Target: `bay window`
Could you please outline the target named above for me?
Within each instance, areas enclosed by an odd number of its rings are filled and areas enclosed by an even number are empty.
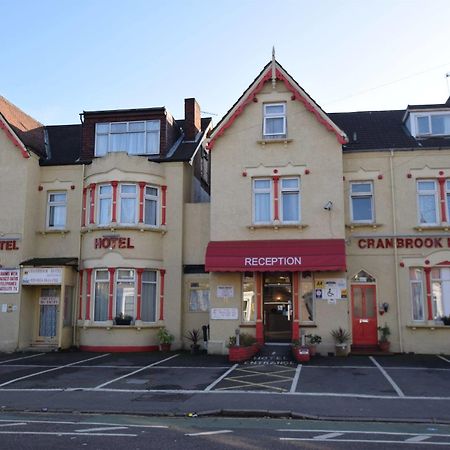
[[[112,201],[112,185],[100,185],[98,193],[98,225],[106,225],[111,223],[112,217],[111,219]]]
[[[160,138],[160,120],[150,120],[148,121],[116,122],[108,123],[96,123],[95,146],[95,156],[103,156],[110,152],[115,152],[124,151],[131,155],[152,155],[159,154]]]
[[[431,113],[427,114],[421,114],[416,116],[416,136],[445,136],[450,135],[450,114],[446,113]]]
[[[417,183],[417,190],[418,216],[419,224],[428,225],[434,225],[438,223],[438,195],[437,182],[434,180],[419,180]]]
[[[432,300],[433,319],[440,319],[441,317],[450,315],[450,268],[433,268],[431,272]]]

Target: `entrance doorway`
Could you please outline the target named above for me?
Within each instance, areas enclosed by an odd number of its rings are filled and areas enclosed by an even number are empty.
[[[60,299],[60,288],[41,288],[39,300],[39,324],[37,340],[40,341],[44,341],[51,344],[55,340],[57,333],[57,322]]]
[[[290,273],[276,272],[266,272],[263,277],[263,299],[264,307],[263,311],[264,331],[265,342],[290,342],[292,338],[292,321],[293,317],[292,296],[292,281]]]
[[[352,322],[353,345],[358,346],[373,346],[377,345],[377,321],[376,298],[376,288],[375,284],[363,284],[359,285],[351,285],[352,305]]]

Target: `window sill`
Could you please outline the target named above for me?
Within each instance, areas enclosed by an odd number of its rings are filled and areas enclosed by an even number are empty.
[[[78,320],[76,325],[80,328],[87,329],[92,329],[115,330],[132,330],[139,331],[142,329],[156,329],[162,327],[156,323],[144,323],[146,324],[141,323],[128,325],[115,325],[110,321],[103,323],[97,323],[88,321]]]
[[[450,224],[446,223],[442,223],[444,224],[436,225],[432,225],[426,226],[428,225],[422,225],[414,227],[413,229],[417,231],[428,231],[432,230],[437,231],[450,231]]]
[[[256,327],[256,323],[255,322],[249,323],[245,322],[247,323],[242,323],[238,326],[241,328],[254,328]]]
[[[261,146],[265,146],[267,144],[279,144],[281,143],[287,146],[287,144],[293,141],[293,139],[283,138],[275,138],[273,139],[262,139],[257,141],[257,143],[263,145]]]
[[[49,229],[47,230],[40,230],[36,231],[36,234],[40,234],[40,235],[44,236],[48,234],[53,234],[53,235],[57,234],[64,235],[70,233],[70,230],[64,229]]]
[[[420,329],[426,329],[430,330],[441,329],[446,329],[450,330],[450,326],[449,325],[445,325],[441,322],[431,323],[432,322],[428,322],[426,323],[421,323],[413,324],[411,323],[406,325],[406,327],[413,330]]]
[[[112,232],[119,231],[131,231],[148,232],[152,232],[164,234],[167,232],[167,227],[163,225],[159,227],[152,227],[141,224],[134,225],[128,225],[98,226],[94,224],[90,224],[92,225],[82,227],[81,232],[82,234],[91,232],[96,231],[107,231]]]
[[[281,229],[295,229],[302,230],[308,227],[308,225],[306,224],[289,224],[277,223],[274,223],[270,224],[256,224],[247,226],[247,228],[251,230],[260,229],[272,229],[276,230]]]
[[[377,223],[347,223],[349,224],[345,224],[345,227],[350,229],[351,230],[355,229],[356,228],[367,228],[376,229],[383,226],[383,224]]]

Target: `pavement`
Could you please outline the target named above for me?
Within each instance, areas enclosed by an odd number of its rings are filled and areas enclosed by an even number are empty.
[[[202,354],[192,355],[186,352],[121,354],[115,353],[57,352],[40,354],[30,353],[0,354],[0,409],[4,412],[36,411],[74,413],[100,413],[175,416],[202,416],[209,415],[305,418],[327,420],[390,421],[435,423],[450,423],[450,357],[446,355],[403,355],[381,356],[314,357],[310,362],[300,365],[286,359],[270,360],[263,356],[244,364],[230,364],[226,357]]]

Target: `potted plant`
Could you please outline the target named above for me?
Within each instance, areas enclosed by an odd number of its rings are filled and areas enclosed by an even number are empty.
[[[160,343],[160,347],[161,351],[166,351],[164,352],[170,351],[171,345],[175,337],[171,334],[169,332],[166,328],[167,327],[161,327],[158,331],[157,335],[159,339]]]
[[[332,336],[335,341],[336,356],[348,356],[348,343],[351,338],[351,333],[340,327],[331,331]]]
[[[239,333],[239,346],[237,343],[237,336],[230,336],[227,346],[229,349],[229,353],[228,357],[230,362],[241,362],[249,359],[253,357],[259,350],[259,346],[256,341],[255,337],[246,333]]]
[[[191,342],[190,349],[191,347],[191,354],[198,354],[200,350],[200,347],[199,343],[198,343],[201,337],[201,334],[199,329],[194,329],[187,331],[187,332],[184,337]]]
[[[312,334],[308,334],[304,336],[308,339],[308,345],[309,352],[311,356],[315,356],[317,352],[317,344],[319,344],[323,341],[320,335]]]
[[[124,315],[123,313],[119,313],[114,319],[114,324],[117,325],[130,325],[133,319],[132,316],[128,315]]]
[[[389,326],[385,323],[385,325],[383,326],[378,326],[378,328],[377,328],[380,333],[380,337],[378,343],[380,350],[384,352],[388,352],[390,347],[390,342],[388,339],[388,337],[391,333]]]
[[[296,361],[302,363],[302,362],[306,362],[310,360],[310,351],[308,347],[309,346],[304,345],[298,340],[294,340],[291,347],[293,356]]]
[[[441,319],[444,325],[450,325],[450,315],[446,316],[445,315],[441,317]]]

